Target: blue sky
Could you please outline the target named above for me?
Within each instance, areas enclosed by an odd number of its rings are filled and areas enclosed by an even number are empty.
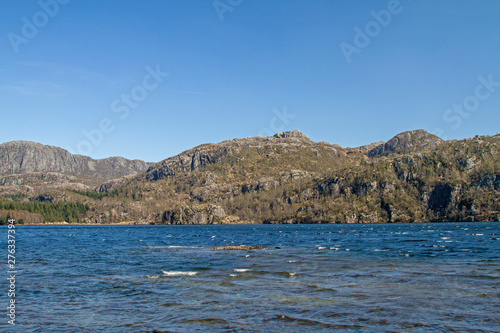
[[[448,139],[499,134],[500,111],[500,1],[492,0],[399,0],[329,0],[196,0],[134,1],[50,0],[32,1],[2,0],[0,4],[0,97],[1,122],[0,142],[23,139],[56,146],[97,158],[116,156],[158,161],[200,144],[281,131],[299,129],[316,141],[326,141],[352,147],[388,139],[401,131],[422,128]]]

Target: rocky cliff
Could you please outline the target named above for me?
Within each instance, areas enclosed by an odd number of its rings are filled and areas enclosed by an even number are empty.
[[[74,155],[61,148],[41,144],[27,141],[14,141],[0,144],[0,176],[19,174],[27,174],[37,172],[50,172],[83,177],[90,177],[102,180],[107,180],[133,174],[144,172],[149,167],[150,163],[138,160],[130,160],[120,157],[114,157],[96,160],[86,156],[78,155]]]

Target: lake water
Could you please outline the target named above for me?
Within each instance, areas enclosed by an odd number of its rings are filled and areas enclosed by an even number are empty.
[[[8,317],[3,314],[0,324],[0,332],[150,332],[154,330],[174,332],[427,332],[500,332],[500,223],[448,223],[442,224],[320,225],[144,226],[16,226],[16,326],[7,325]],[[262,245],[266,250],[240,251],[219,251],[212,247],[235,244]],[[4,251],[2,281],[7,277],[7,228],[2,226],[1,247]],[[4,309],[7,305],[8,284],[2,283],[1,299]]]

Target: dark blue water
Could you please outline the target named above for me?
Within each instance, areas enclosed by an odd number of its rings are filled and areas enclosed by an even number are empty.
[[[16,226],[16,288],[16,326],[7,325],[8,316],[2,316],[0,327],[1,332],[151,332],[155,330],[174,332],[326,332],[336,331],[357,332],[500,332],[500,223],[449,223],[441,224],[322,225],[140,226]],[[212,247],[233,244],[262,245],[268,249],[248,251],[217,251]],[[7,228],[1,227],[1,243],[4,281],[7,276]],[[8,285],[4,283],[1,299],[2,307],[6,308]]]

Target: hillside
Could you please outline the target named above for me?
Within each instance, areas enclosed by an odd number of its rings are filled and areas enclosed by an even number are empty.
[[[500,135],[455,141],[445,141],[422,130],[399,133],[386,143],[379,143],[356,148],[344,148],[324,142],[312,142],[307,135],[297,131],[279,133],[271,137],[256,137],[230,140],[215,144],[204,144],[162,161],[122,178],[101,176],[102,181],[92,192],[85,188],[72,188],[64,177],[80,177],[67,166],[68,175],[57,171],[28,168],[32,178],[38,172],[38,178],[48,177],[55,171],[60,179],[60,187],[38,188],[27,195],[21,185],[10,184],[8,195],[15,200],[30,202],[49,197],[51,202],[78,202],[89,206],[82,219],[94,223],[128,221],[163,224],[250,223],[360,223],[446,221],[498,221],[500,217],[499,173],[500,165],[498,150]],[[0,193],[7,194],[5,185],[0,182]],[[44,165],[54,168],[49,157]],[[82,168],[87,174],[100,173]]]
[[[84,185],[93,186],[102,182],[112,179],[144,172],[152,164],[139,160],[130,160],[120,157],[113,157],[96,160],[86,156],[72,154],[62,148],[26,141],[14,141],[0,144],[0,186],[25,184],[27,186],[45,185],[46,187],[52,185],[56,188],[64,187],[70,183],[74,183],[77,188],[85,188]]]
[[[78,155],[74,155],[61,148],[50,146],[28,141],[14,141],[0,144],[0,176],[16,174],[24,174],[38,172],[51,172],[79,176],[83,176],[94,177],[103,180],[116,178],[145,171],[151,163],[147,163],[140,160],[130,160],[120,157],[113,157],[96,160],[86,156]]]
[[[387,156],[391,154],[399,154],[416,152],[419,150],[429,150],[445,142],[440,138],[423,130],[415,130],[401,133],[395,136],[387,142],[381,144],[370,150],[367,154],[370,157],[376,157]]]

